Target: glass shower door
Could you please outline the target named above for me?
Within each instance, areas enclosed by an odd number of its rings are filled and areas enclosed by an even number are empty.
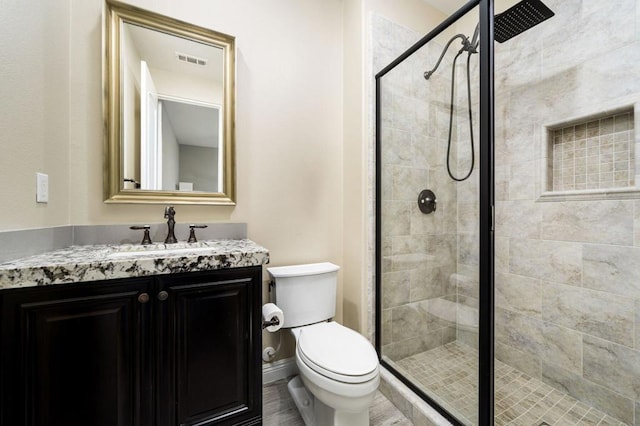
[[[383,364],[425,398],[439,407],[439,411],[452,421],[470,425],[478,423],[479,227],[479,94],[478,6],[468,5],[423,40],[401,56],[377,75],[377,248],[378,348]],[[392,33],[392,40],[418,39],[407,29],[379,17],[373,29]],[[401,45],[384,48],[401,49]]]

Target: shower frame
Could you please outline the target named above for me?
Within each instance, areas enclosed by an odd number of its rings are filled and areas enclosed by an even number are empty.
[[[479,105],[479,137],[478,160],[479,182],[479,312],[478,325],[479,329],[478,344],[478,425],[492,425],[494,421],[494,222],[494,117],[494,4],[494,0],[472,0],[446,19],[383,69],[375,75],[375,102],[376,172],[375,234],[376,232],[375,257],[375,346],[381,364],[414,392],[455,425],[462,424],[459,420],[436,402],[382,358],[382,314],[381,286],[382,282],[382,231],[381,184],[382,176],[381,157],[381,78],[475,7],[479,6],[480,45],[479,52],[479,86],[480,90]]]

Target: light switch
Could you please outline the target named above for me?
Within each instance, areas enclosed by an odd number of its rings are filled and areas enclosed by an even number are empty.
[[[40,173],[36,173],[37,188],[36,189],[36,199],[37,203],[48,203],[48,193],[49,183],[47,174]]]

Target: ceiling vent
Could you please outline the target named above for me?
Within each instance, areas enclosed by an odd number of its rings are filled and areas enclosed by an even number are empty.
[[[176,56],[176,57],[179,61],[196,65],[205,66],[206,66],[207,62],[207,59],[195,57],[196,56],[188,55],[183,53],[175,52]]]

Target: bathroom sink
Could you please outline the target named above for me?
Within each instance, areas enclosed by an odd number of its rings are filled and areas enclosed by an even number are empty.
[[[107,254],[107,258],[114,259],[149,256],[150,257],[164,257],[180,255],[196,255],[209,252],[211,255],[217,251],[215,247],[198,243],[192,243],[181,245],[154,244],[147,246],[124,246],[113,248],[113,251]]]

